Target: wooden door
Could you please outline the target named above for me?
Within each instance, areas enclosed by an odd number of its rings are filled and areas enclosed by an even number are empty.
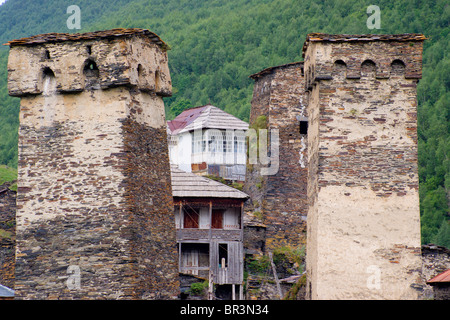
[[[211,228],[216,229],[222,229],[223,227],[223,218],[224,210],[222,209],[213,209],[212,211],[211,224]]]
[[[183,267],[189,268],[193,268],[192,269],[188,269],[184,272],[188,274],[198,275],[199,259],[199,251],[195,249],[189,249],[184,251],[183,251],[182,255],[183,259]]]
[[[184,228],[199,228],[199,209],[187,208],[183,208],[184,219],[183,220],[184,224]]]

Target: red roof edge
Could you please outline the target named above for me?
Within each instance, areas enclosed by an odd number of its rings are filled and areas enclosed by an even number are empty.
[[[447,270],[437,275],[431,279],[427,281],[427,284],[445,283],[449,283],[450,281],[450,269]]]
[[[172,131],[172,134],[176,134],[173,132],[176,130],[180,130],[184,128],[192,122],[205,110],[208,105],[204,105],[206,106],[201,106],[190,108],[185,110],[181,113],[174,119],[170,121],[167,122],[170,130]]]

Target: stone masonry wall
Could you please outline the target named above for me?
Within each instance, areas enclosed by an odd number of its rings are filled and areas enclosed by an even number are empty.
[[[450,249],[441,246],[431,245],[422,245],[422,272],[421,283],[417,286],[421,293],[420,295],[422,299],[430,299],[435,298],[433,287],[425,283],[439,274],[449,269],[450,269]]]
[[[15,223],[16,201],[16,192],[10,189],[12,183],[7,182],[0,186],[0,284],[8,287],[14,290],[15,253]]]
[[[262,115],[267,116],[267,130],[278,130],[279,138],[279,166],[277,172],[272,175],[261,175],[261,167],[267,166],[260,163],[248,167],[246,179],[246,190],[252,197],[252,205],[257,206],[252,210],[261,210],[263,221],[267,228],[265,249],[272,251],[275,247],[290,246],[295,248],[305,244],[306,238],[306,217],[307,209],[306,186],[307,175],[306,162],[307,154],[306,145],[307,141],[306,134],[300,134],[298,116],[306,117],[306,107],[304,99],[304,86],[302,72],[303,63],[294,63],[267,69],[253,76],[255,83],[250,120],[250,127],[256,122],[258,117]]]
[[[418,293],[412,287],[419,281],[421,269],[417,155],[416,92],[417,79],[420,75],[422,41],[357,41],[353,40],[331,42],[325,41],[309,42],[305,54],[306,87],[310,92],[308,110],[310,129],[308,136],[309,162],[308,196],[309,200],[307,264],[308,279],[307,296],[312,299],[415,299]]]
[[[179,290],[178,269],[178,254],[176,245],[175,218],[173,214],[173,202],[170,175],[170,169],[168,156],[167,137],[165,127],[157,128],[149,128],[135,121],[125,120],[123,128],[126,133],[125,142],[128,157],[127,162],[131,165],[125,172],[127,188],[125,195],[126,201],[131,209],[130,216],[132,220],[132,226],[128,231],[133,242],[131,250],[131,255],[136,262],[134,267],[135,271],[136,298],[149,299],[173,299]]]
[[[175,231],[163,101],[161,96],[168,95],[171,87],[166,54],[160,47],[143,36],[118,36],[113,39],[96,38],[90,33],[78,41],[52,42],[12,47],[8,66],[10,95],[21,96],[17,203],[16,298],[22,299],[175,299],[179,290]]]

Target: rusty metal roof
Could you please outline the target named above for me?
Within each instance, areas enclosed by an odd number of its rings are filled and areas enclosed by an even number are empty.
[[[429,284],[446,283],[449,283],[450,281],[450,269],[447,270],[437,275],[431,279],[426,282]]]
[[[295,62],[271,67],[264,69],[257,73],[251,75],[248,77],[255,80],[257,79],[271,73],[275,70],[277,69],[289,67],[295,65],[300,65],[304,63],[303,61],[299,62]]]
[[[310,42],[348,42],[355,41],[359,42],[374,41],[423,41],[427,39],[423,34],[408,33],[402,34],[362,34],[358,35],[342,34],[332,34],[316,33],[312,33],[307,35],[306,40],[304,43],[302,51],[303,51],[303,57]]]
[[[99,39],[110,39],[122,37],[130,37],[134,35],[140,35],[145,36],[165,50],[169,50],[169,46],[156,34],[146,29],[134,28],[130,28],[126,29],[122,28],[117,28],[115,29],[82,33],[50,33],[35,35],[30,37],[11,40],[3,45],[16,46],[29,46],[47,43],[52,43],[68,41],[92,40]]]
[[[200,107],[196,107],[185,110],[174,119],[167,122],[168,126],[172,134],[176,134],[199,117],[202,112],[206,109],[206,106],[198,106]]]

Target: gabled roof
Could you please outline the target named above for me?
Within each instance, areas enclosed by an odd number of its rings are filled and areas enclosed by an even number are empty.
[[[202,106],[188,109],[184,111],[173,120],[167,122],[169,132],[173,135],[198,129],[214,129],[247,130],[249,126],[246,122],[241,120],[230,114],[212,105]]]
[[[250,196],[243,192],[219,182],[191,173],[185,172],[173,166],[171,168],[172,191],[173,197],[200,197],[223,198],[246,199]]]
[[[447,270],[437,275],[428,281],[426,282],[429,284],[447,283],[450,283],[450,269]]]
[[[279,69],[286,68],[293,66],[299,65],[303,65],[305,63],[302,61],[298,62],[289,63],[277,66],[266,68],[257,73],[250,75],[249,78],[256,80],[269,74],[270,74],[275,70]]]

